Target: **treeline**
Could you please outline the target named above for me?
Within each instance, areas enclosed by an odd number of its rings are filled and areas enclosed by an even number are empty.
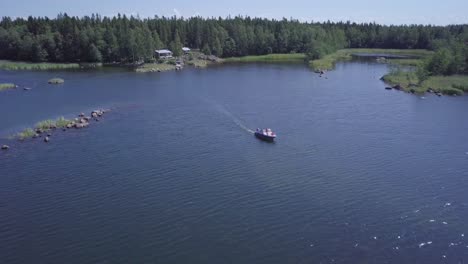
[[[81,18],[60,14],[57,18],[35,17],[12,19],[4,16],[0,23],[0,59],[42,62],[130,62],[153,59],[154,49],[169,48],[178,56],[183,46],[200,49],[205,53],[223,57],[251,55],[261,55],[273,53],[308,53],[310,58],[319,58],[340,48],[392,48],[407,49],[411,48],[436,49],[440,43],[466,43],[468,39],[468,25],[436,26],[411,25],[407,26],[385,26],[372,23],[359,24],[347,22],[303,23],[296,20],[273,20],[247,17],[209,18],[194,17],[187,19],[172,17],[156,17],[149,19],[142,19],[131,16],[102,17],[98,15],[86,16]]]
[[[418,70],[420,78],[424,79],[425,76],[434,75],[443,75],[464,74],[468,74],[468,44],[467,39],[462,39],[458,41],[453,41],[447,40],[438,42],[435,48],[436,53],[422,63]]]

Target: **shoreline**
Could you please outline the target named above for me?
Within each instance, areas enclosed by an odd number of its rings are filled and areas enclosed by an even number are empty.
[[[307,58],[305,53],[280,53],[276,54],[258,55],[253,55],[237,57],[232,57],[226,58],[224,59],[224,63],[245,63],[266,62],[270,62],[274,63],[279,62],[304,62]]]
[[[398,72],[391,72],[383,76],[381,80],[385,83],[392,86],[386,88],[390,90],[389,88],[417,94],[434,93],[440,96],[441,95],[461,96],[468,92],[468,75],[435,76],[431,76],[426,80],[421,83],[420,84],[415,73],[411,71],[400,71]]]
[[[384,61],[389,63],[393,62],[400,65],[404,65],[406,62],[406,60],[411,60],[412,64],[421,59],[433,54],[433,52],[428,50],[418,49],[366,49],[341,49],[333,53],[326,55],[322,59],[312,60],[309,62],[309,66],[315,71],[327,70],[328,71],[334,69],[336,63],[342,61],[348,61],[352,59],[353,55],[366,54],[371,54],[376,57],[381,56],[389,55],[400,56],[399,58],[391,58]],[[401,57],[412,57],[407,59]],[[415,59],[415,57],[419,59]]]
[[[157,63],[146,63],[132,69],[131,70],[137,73],[142,73],[163,72],[177,70],[182,70],[185,66],[197,68],[205,68],[211,65],[237,63],[254,63],[263,62],[267,63],[298,62],[306,62],[307,55],[303,53],[275,54],[235,57],[221,59],[211,55],[205,55],[199,52],[187,54],[179,58],[175,58]],[[308,65],[315,72],[320,72],[332,70],[337,62],[344,61],[351,61],[356,54],[356,56],[369,54],[369,57],[376,57],[379,63],[385,63],[390,65],[407,66],[418,66],[423,59],[434,53],[428,50],[414,49],[342,49],[325,56],[321,59],[308,61]],[[420,84],[414,71],[403,71],[399,70],[398,72],[389,72],[381,78],[383,82],[392,86],[387,88],[405,91],[405,92],[421,94],[428,92],[459,96],[468,93],[468,76],[464,75],[440,76],[432,76]],[[14,70],[56,70],[81,69],[85,68],[83,64],[41,63],[19,62],[0,60],[0,69],[5,69],[5,65],[9,63],[14,66],[20,65],[25,67],[10,67]],[[108,67],[129,68],[129,64],[88,64],[87,69],[107,68]],[[6,83],[0,85],[0,91],[4,91],[17,88],[15,84]],[[381,58],[387,56],[386,60]]]

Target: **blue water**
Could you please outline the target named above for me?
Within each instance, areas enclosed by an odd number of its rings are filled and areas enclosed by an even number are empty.
[[[0,72],[0,82],[7,81],[34,88],[30,91],[14,90],[0,93],[0,144],[10,144],[11,150],[0,152],[0,263],[464,263],[468,261],[468,132],[468,97],[417,96],[395,91],[386,91],[379,78],[388,71],[387,65],[367,62],[340,63],[335,70],[320,78],[305,66],[264,64],[234,65],[163,73],[139,74],[121,71],[69,72]],[[87,129],[54,132],[48,145],[39,139],[19,142],[6,137],[42,120],[62,116],[70,118],[81,112],[88,112],[96,108],[112,108],[111,112]],[[258,127],[271,127],[278,135],[277,143],[271,144],[257,140],[249,131]],[[49,86],[46,80],[56,76],[64,77],[65,85]]]

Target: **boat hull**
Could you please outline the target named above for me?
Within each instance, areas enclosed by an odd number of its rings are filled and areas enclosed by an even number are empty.
[[[255,131],[255,135],[258,139],[269,142],[273,142],[274,141],[275,137],[271,136],[269,136],[256,132]]]

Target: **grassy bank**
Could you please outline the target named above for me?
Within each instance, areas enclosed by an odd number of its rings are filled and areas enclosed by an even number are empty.
[[[40,63],[20,62],[14,61],[0,60],[0,69],[9,70],[54,70],[73,69],[77,69],[81,66],[77,63]]]
[[[0,91],[6,90],[8,89],[12,89],[16,87],[16,85],[12,83],[0,83]]]
[[[405,66],[417,66],[421,64],[423,60],[422,58],[420,59],[387,59],[386,62],[391,64]]]
[[[68,124],[72,123],[72,120],[68,120],[62,117],[58,118],[60,119],[54,120],[45,120],[37,123],[34,128],[28,128],[17,134],[15,137],[20,139],[21,140],[34,137],[36,135],[36,131],[39,130],[45,132],[55,128],[65,128]]]
[[[419,85],[418,79],[415,73],[411,72],[398,71],[387,74],[383,77],[383,81],[391,85],[398,85],[402,86],[405,91],[411,91],[412,88],[416,93],[425,93],[429,88],[436,92],[438,92],[449,95],[462,95],[466,92],[468,92],[468,76],[464,75],[440,76],[432,76],[420,84]]]
[[[350,60],[353,54],[380,54],[395,55],[404,56],[419,57],[423,58],[433,53],[427,50],[413,49],[414,50],[386,49],[343,49],[335,52],[336,53],[329,54],[320,59],[310,61],[309,64],[312,69],[316,71],[323,70],[330,70],[334,68],[336,62]],[[414,65],[418,63],[419,59],[389,59],[388,62],[405,65]]]
[[[305,60],[306,56],[305,54],[301,53],[292,53],[288,54],[275,54],[261,55],[255,56],[233,57],[224,59],[225,62],[240,62],[244,63],[251,62],[301,62]]]
[[[334,53],[330,54],[329,54],[320,59],[309,61],[309,65],[314,71],[327,70],[332,70],[337,62],[340,61],[344,61],[349,60],[352,58],[351,53],[346,50],[339,50]]]
[[[136,72],[142,73],[151,72],[161,72],[166,71],[175,70],[176,66],[172,64],[168,63],[147,63],[141,66],[136,69]]]

